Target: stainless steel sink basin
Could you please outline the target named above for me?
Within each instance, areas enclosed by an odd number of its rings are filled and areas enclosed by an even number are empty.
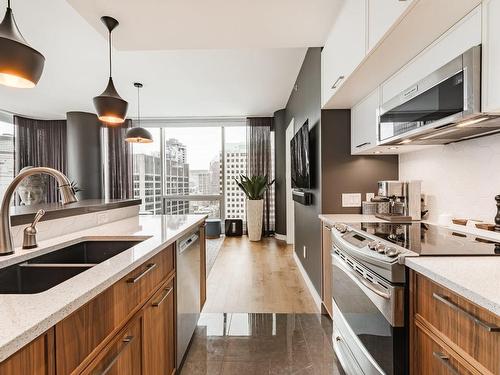
[[[0,294],[31,294],[43,292],[112,257],[124,251],[137,244],[142,241],[127,240],[123,241],[84,241],[28,260],[2,269],[0,269]]]
[[[38,264],[42,263],[47,264],[79,264],[94,265],[102,262],[120,253],[141,242],[142,241],[125,241],[86,241],[75,244],[29,260],[26,263],[33,264]]]

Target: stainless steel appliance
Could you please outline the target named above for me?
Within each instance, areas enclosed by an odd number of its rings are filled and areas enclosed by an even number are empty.
[[[455,232],[449,229],[419,222],[411,223],[377,223],[335,224],[332,230],[332,251],[333,333],[333,344],[335,351],[347,374],[406,374],[408,370],[408,337],[407,306],[405,302],[408,292],[404,262],[405,257],[441,255],[500,255],[500,243],[470,234]]]
[[[412,181],[378,181],[378,197],[390,201],[388,213],[377,213],[376,216],[383,219],[391,221],[405,221],[420,220],[422,208],[421,203],[421,181],[414,180]]]
[[[500,120],[497,115],[481,113],[481,46],[475,46],[462,54],[390,100],[381,105],[379,113],[379,120],[378,133],[379,144],[386,145],[423,144],[444,144],[498,132],[500,131]]]
[[[177,318],[176,322],[177,328],[177,336],[176,357],[178,369],[181,364],[192,337],[198,321],[200,313],[200,273],[201,249],[199,235],[199,231],[197,230],[180,239],[176,245],[176,280]]]

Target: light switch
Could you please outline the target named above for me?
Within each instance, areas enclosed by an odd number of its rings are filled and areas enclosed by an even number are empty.
[[[342,207],[361,207],[361,193],[343,193],[342,196]]]

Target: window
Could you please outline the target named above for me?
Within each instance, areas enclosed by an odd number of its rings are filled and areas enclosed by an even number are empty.
[[[8,120],[10,116],[5,116],[1,113],[0,116],[0,139],[0,194],[3,195],[7,187],[14,177],[15,172],[14,157],[14,126],[12,120]]]
[[[242,121],[241,126],[218,124],[208,121],[206,125],[192,125],[188,123],[177,126],[170,124],[164,127],[149,128],[154,138],[154,144],[134,145],[134,196],[143,199],[142,213],[189,214],[194,213],[207,214],[211,217],[220,218],[228,217],[245,219],[245,198],[233,178],[246,173],[246,128]],[[154,198],[146,203],[145,197]],[[161,190],[161,198],[157,198]],[[146,174],[146,169],[151,172]]]
[[[160,148],[161,142],[161,136],[159,127],[149,129],[153,137],[154,142],[150,144],[139,144],[135,143],[132,145],[133,155],[133,167],[134,193],[134,198],[142,198],[142,204],[140,208],[141,213],[146,214],[162,214],[161,199],[162,195],[160,182],[160,189],[155,188],[157,181],[161,181],[161,152]]]

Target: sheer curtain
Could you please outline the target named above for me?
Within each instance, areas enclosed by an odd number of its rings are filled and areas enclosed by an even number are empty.
[[[274,138],[273,117],[252,117],[247,119],[247,172],[248,176],[267,175],[269,181],[274,180]],[[267,191],[264,197],[264,207],[263,230],[264,235],[269,235],[273,234],[275,230],[274,203],[274,183]]]
[[[106,186],[107,192],[106,196],[110,199],[128,199],[133,198],[132,149],[132,145],[124,141],[127,129],[132,125],[132,120],[126,120],[122,126],[116,127],[106,127],[104,131],[106,135],[105,139],[106,145],[105,165],[106,177]]]
[[[40,166],[53,168],[65,173],[67,172],[66,149],[66,120],[38,120],[26,118],[18,116],[14,116],[15,132],[15,165],[16,175],[23,168],[27,166],[39,167]],[[55,179],[49,177],[45,199],[47,203],[59,201],[57,186]]]

